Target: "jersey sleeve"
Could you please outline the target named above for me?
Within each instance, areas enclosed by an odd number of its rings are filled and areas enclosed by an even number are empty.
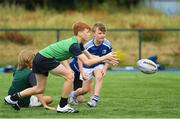
[[[76,43],[75,43],[71,45],[69,49],[70,53],[71,53],[75,56],[80,56],[78,55],[82,54],[82,52],[80,44]]]
[[[28,75],[27,79],[29,82],[31,86],[33,86],[37,85],[36,78],[35,77],[35,73],[32,72]]]
[[[83,43],[78,44],[80,45],[81,52],[82,51],[86,50],[85,49],[84,45],[83,44]]]
[[[109,42],[106,38],[105,43],[108,48],[107,54],[108,53],[112,52],[112,46],[111,42]]]
[[[110,47],[108,51],[108,53],[112,52],[112,47]]]

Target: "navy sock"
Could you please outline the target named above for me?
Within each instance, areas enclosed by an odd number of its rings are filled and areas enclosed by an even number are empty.
[[[61,97],[59,104],[60,107],[65,107],[63,106],[67,105],[68,101],[68,98],[65,98]]]
[[[13,101],[16,101],[21,98],[21,97],[20,93],[16,93],[12,95],[11,95],[10,99]]]

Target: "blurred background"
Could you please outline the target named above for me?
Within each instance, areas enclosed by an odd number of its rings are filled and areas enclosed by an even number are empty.
[[[136,67],[136,61],[140,58],[156,57],[161,65],[168,68],[176,68],[180,67],[180,0],[0,0],[0,68],[9,65],[16,65],[18,52],[26,47],[37,51],[45,47],[51,43],[67,38],[73,35],[71,30],[73,22],[82,21],[92,25],[97,22],[101,22],[105,24],[108,30],[107,37],[112,43],[113,49],[117,52],[120,63],[118,67]]]

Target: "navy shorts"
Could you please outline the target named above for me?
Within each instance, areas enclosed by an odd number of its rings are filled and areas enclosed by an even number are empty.
[[[73,89],[74,91],[78,89],[78,88],[82,88],[82,85],[83,81],[79,79],[80,75],[80,73],[78,72],[74,72],[74,83],[73,81],[74,84]]]
[[[82,85],[83,81],[81,80],[80,79],[80,75],[79,68],[77,63],[71,62],[70,65],[71,68],[74,72],[74,77],[73,88],[74,92],[75,90],[82,87]]]
[[[47,58],[43,56],[39,53],[37,53],[33,61],[33,65],[32,69],[33,73],[40,74],[44,74],[42,75],[48,76],[49,71],[57,67],[60,63],[53,58]]]

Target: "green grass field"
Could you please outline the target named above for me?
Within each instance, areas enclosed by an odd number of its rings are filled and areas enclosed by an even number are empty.
[[[22,108],[21,111],[15,111],[9,106],[5,105],[3,100],[4,96],[6,96],[9,85],[10,86],[12,79],[12,75],[8,74],[0,73],[0,96],[1,100],[0,107],[0,118],[44,118],[42,117],[51,118],[135,118],[133,117],[140,118],[180,118],[180,72],[158,72],[152,75],[147,75],[140,72],[108,72],[107,76],[104,79],[104,83],[101,95],[101,99],[98,106],[95,108],[88,108],[85,103],[75,107],[81,111],[77,114],[61,114],[54,111],[45,110],[41,107],[33,108]],[[59,103],[59,93],[61,89],[63,82],[62,78],[57,77],[50,75],[47,86],[46,91],[46,95],[51,95],[55,101],[50,105],[55,106]],[[85,98],[85,101],[88,101],[88,94]]]

